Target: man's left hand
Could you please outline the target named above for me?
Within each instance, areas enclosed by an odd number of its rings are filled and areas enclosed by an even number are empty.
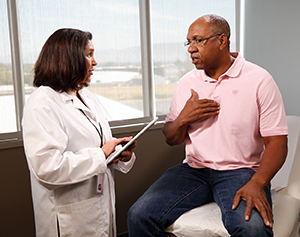
[[[238,191],[237,192],[233,201],[233,205],[232,210],[236,209],[241,199],[245,201],[246,201],[246,203],[245,220],[249,220],[251,215],[251,211],[255,206],[260,213],[264,221],[265,225],[271,227],[272,229],[273,224],[273,220],[272,211],[266,196],[265,189],[266,188],[262,186],[256,182],[252,180],[250,180],[247,184]]]

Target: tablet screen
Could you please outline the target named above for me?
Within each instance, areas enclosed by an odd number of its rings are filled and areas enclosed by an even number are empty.
[[[157,117],[154,119],[149,123],[141,130],[127,143],[122,148],[117,151],[113,153],[107,158],[106,163],[108,164],[112,162],[115,159],[124,151],[133,144],[134,140],[135,141],[147,130],[153,125],[155,124],[155,123],[158,119],[158,117]]]

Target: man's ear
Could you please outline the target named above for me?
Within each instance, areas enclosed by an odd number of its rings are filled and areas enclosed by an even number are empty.
[[[229,43],[229,41],[228,37],[224,34],[223,34],[219,36],[219,44],[220,50],[224,50],[223,49],[228,47]]]

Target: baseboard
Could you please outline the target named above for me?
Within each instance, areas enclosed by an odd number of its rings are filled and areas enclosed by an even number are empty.
[[[117,235],[117,237],[128,237],[128,232],[124,233],[122,233]]]

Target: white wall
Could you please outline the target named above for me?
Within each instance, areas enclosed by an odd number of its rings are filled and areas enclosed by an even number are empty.
[[[247,60],[257,64],[268,70],[274,78],[281,92],[285,106],[287,115],[300,115],[300,0],[245,0],[245,25],[244,56]]]

